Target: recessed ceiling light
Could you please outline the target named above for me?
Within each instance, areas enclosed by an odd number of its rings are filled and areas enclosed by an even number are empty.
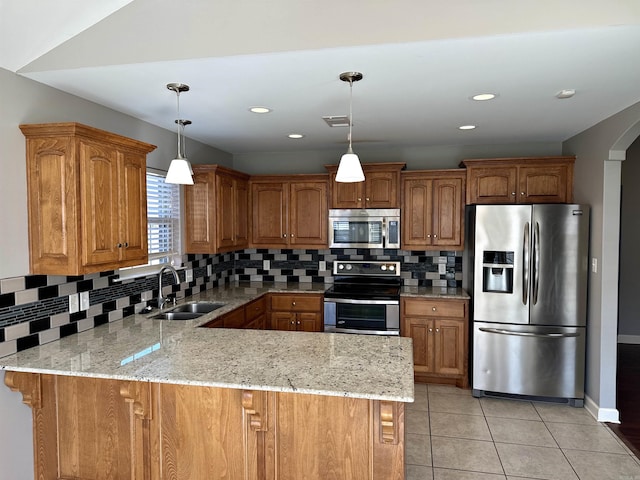
[[[461,130],[472,130],[476,128],[476,126],[474,125],[464,125],[457,127]]]
[[[270,108],[262,106],[257,106],[249,108],[251,109],[249,110],[254,113],[261,114],[270,113],[272,110]]]
[[[295,139],[300,139],[304,137],[304,135],[303,134],[295,133],[291,133],[293,134],[288,134],[288,138]]]
[[[471,97],[473,99],[471,100],[479,101],[483,101],[495,99],[497,95],[492,93],[481,93],[483,94],[478,94]]]

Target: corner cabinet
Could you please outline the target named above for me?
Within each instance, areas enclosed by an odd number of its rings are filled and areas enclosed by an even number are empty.
[[[468,300],[460,299],[449,299],[413,298],[402,297],[401,302],[401,312],[402,318],[401,335],[412,338],[413,342],[414,364],[414,375],[417,382],[454,384],[459,387],[468,388],[468,339],[469,335],[468,318]]]
[[[251,245],[260,248],[327,248],[328,241],[327,175],[295,175],[291,176],[252,176],[250,182],[252,213],[252,222]]]
[[[30,270],[32,274],[65,275],[79,275],[147,263],[147,237],[146,155],[157,147],[152,145],[77,123],[64,123],[19,125],[26,138],[27,184],[28,197]]]
[[[467,175],[467,204],[521,204],[544,203],[571,203],[573,199],[573,173],[575,157],[571,156],[562,157],[536,157],[493,159],[476,159],[464,160],[460,165],[466,167]]]
[[[339,183],[335,182],[338,165],[324,165],[329,172],[331,191],[331,208],[344,208],[348,209],[361,208],[400,208],[400,171],[405,169],[406,163],[392,163],[362,164],[365,177],[365,182],[345,183]]]
[[[184,186],[185,236],[185,253],[193,253],[212,254],[248,248],[248,232],[249,208],[248,175],[217,165],[193,165],[194,185]]]
[[[401,176],[402,196],[402,229],[401,233],[402,237],[401,245],[403,249],[412,250],[442,248],[449,250],[462,250],[464,246],[464,189],[466,174],[458,170],[418,171],[402,172]]]

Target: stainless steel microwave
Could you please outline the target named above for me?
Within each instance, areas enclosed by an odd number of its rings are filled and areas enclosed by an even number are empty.
[[[400,209],[329,209],[329,248],[400,248]]]

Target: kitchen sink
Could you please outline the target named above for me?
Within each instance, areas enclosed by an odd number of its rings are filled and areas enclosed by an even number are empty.
[[[172,309],[171,312],[186,313],[193,313],[202,315],[213,311],[226,305],[222,303],[202,302],[196,302],[192,303],[184,304]]]
[[[205,314],[203,313],[184,312],[176,311],[169,312],[165,312],[154,315],[150,319],[171,320],[189,320],[197,318]]]

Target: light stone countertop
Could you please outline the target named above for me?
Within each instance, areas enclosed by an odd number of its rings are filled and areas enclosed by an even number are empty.
[[[443,287],[430,287],[408,286],[401,287],[401,296],[446,299],[468,300],[470,297],[468,293],[461,288]]]
[[[219,387],[302,393],[407,402],[412,402],[414,397],[412,340],[405,337],[274,331],[196,328],[201,325],[268,292],[305,293],[322,293],[326,286],[314,284],[273,284],[266,286],[259,285],[234,285],[216,288],[189,297],[181,302],[210,301],[225,303],[224,307],[194,320],[153,320],[147,315],[138,314],[8,356],[0,358],[0,368],[15,371]]]

